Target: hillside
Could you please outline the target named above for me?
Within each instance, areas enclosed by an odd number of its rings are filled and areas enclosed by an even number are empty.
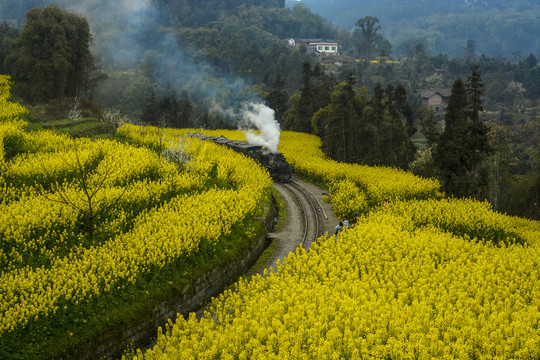
[[[505,43],[516,48],[536,30],[514,31],[513,27],[525,26],[527,17],[534,16],[536,7],[529,3],[504,3],[408,1],[405,8],[390,0],[382,0],[386,10],[380,15],[376,2],[362,2],[362,9],[347,1],[337,2],[335,9],[319,10],[324,17],[315,13],[302,3],[271,0],[223,1],[212,0],[207,2],[162,0],[130,2],[108,2],[104,0],[90,0],[76,3],[59,0],[57,6],[33,8],[23,28],[14,28],[4,23],[0,29],[0,71],[14,79],[14,95],[29,104],[52,102],[63,96],[69,99],[58,104],[69,104],[76,95],[91,99],[104,108],[114,108],[134,121],[159,126],[209,128],[237,128],[245,120],[242,116],[246,103],[264,103],[271,108],[283,129],[317,134],[322,138],[324,152],[333,159],[372,165],[397,166],[425,176],[436,176],[444,165],[432,161],[432,155],[416,151],[428,147],[426,133],[438,134],[443,128],[443,115],[420,111],[424,101],[415,93],[415,89],[450,88],[457,78],[467,79],[473,62],[477,62],[483,86],[485,111],[481,114],[493,130],[489,137],[498,154],[486,153],[486,165],[482,189],[489,185],[489,194],[483,191],[479,197],[489,199],[496,209],[517,215],[538,218],[538,157],[536,134],[540,91],[540,65],[535,55],[515,54],[498,38],[490,33],[504,28],[494,22],[488,30],[470,32],[491,38],[483,42],[461,32],[471,26],[487,26],[478,19],[489,15],[492,22],[501,21],[504,11],[508,33],[516,39]],[[341,57],[319,56],[303,45],[289,46],[289,38],[331,39],[338,42]],[[343,15],[342,27],[350,16],[350,26],[358,19],[373,20],[373,32],[369,37],[358,31],[351,32],[330,23],[325,17],[332,18],[333,14]],[[25,8],[44,4],[35,0],[19,2],[12,0],[1,4],[3,15],[13,23],[21,22]],[[70,35],[76,27],[86,36],[59,36],[54,44],[43,34],[53,31],[58,18],[71,19],[58,24]],[[449,51],[451,44],[458,55],[468,46],[466,56],[432,55],[436,45]],[[501,57],[478,56],[490,44],[501,53]],[[74,61],[73,51],[77,54],[93,54],[84,61]],[[69,109],[54,109],[60,120],[65,119]],[[315,0],[305,0],[311,8],[327,6]],[[48,122],[34,110],[30,112],[33,119]],[[430,30],[427,18],[433,26],[447,26],[442,30]],[[378,56],[396,57],[388,61],[377,61]],[[389,27],[388,18],[394,24],[405,23],[399,28]],[[423,21],[420,34],[412,26]],[[99,113],[84,116],[98,118]],[[51,61],[53,55],[63,59]],[[381,22],[369,15],[380,16]],[[50,54],[46,58],[35,54]],[[51,77],[51,73],[64,75]]]
[[[537,37],[531,35],[540,33],[540,3],[532,1],[503,1],[453,0],[449,1],[427,0],[410,0],[406,1],[392,0],[373,1],[369,0],[340,0],[331,2],[319,0],[305,0],[301,2],[315,12],[321,14],[336,25],[348,29],[352,28],[358,19],[367,16],[375,16],[379,18],[383,35],[392,43],[394,53],[399,53],[401,44],[412,38],[426,38],[433,54],[441,53],[455,56],[463,54],[467,40],[475,40],[477,53],[492,56],[510,57],[513,53],[540,54],[540,44]],[[300,3],[297,1],[287,0],[286,4],[290,6]]]

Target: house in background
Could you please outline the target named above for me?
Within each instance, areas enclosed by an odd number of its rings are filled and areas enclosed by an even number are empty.
[[[290,46],[298,46],[302,44],[306,46],[309,53],[314,53],[318,55],[337,55],[339,46],[337,42],[331,40],[319,38],[312,39],[310,38],[295,38],[293,39],[289,39],[288,42]]]
[[[419,89],[414,91],[421,96],[424,106],[431,107],[437,113],[444,113],[448,104],[448,100],[452,91],[449,87],[444,89]]]

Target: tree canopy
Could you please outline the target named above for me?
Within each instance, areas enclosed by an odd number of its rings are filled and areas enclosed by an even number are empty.
[[[363,0],[341,0],[337,1],[312,0],[304,2],[315,13],[324,15],[326,19],[341,27],[353,28],[358,19],[358,14],[367,14],[380,20],[382,35],[390,41],[394,49],[398,49],[400,45],[412,39],[426,39],[431,52],[435,54],[442,53],[451,56],[462,56],[467,48],[463,45],[469,40],[475,40],[477,54],[507,57],[517,52],[540,54],[540,45],[532,34],[540,34],[540,4],[535,0],[491,0],[487,1],[439,0],[381,0],[377,1]],[[297,1],[287,0],[286,5],[293,6]]]
[[[32,101],[45,101],[65,96],[75,96],[81,93],[84,87],[85,73],[93,63],[93,58],[89,49],[92,39],[88,23],[84,17],[58,8],[56,5],[50,5],[44,8],[36,8],[27,12],[27,20],[13,51],[7,57],[5,61],[6,67],[13,75],[14,79],[24,95]]]

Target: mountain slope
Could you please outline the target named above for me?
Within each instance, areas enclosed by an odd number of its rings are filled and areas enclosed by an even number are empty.
[[[410,39],[427,39],[432,53],[445,53],[453,56],[462,54],[469,39],[475,41],[478,54],[484,53],[488,55],[510,57],[515,52],[540,54],[540,42],[535,34],[540,34],[540,3],[532,1],[472,0],[409,0],[405,1],[395,0],[338,0],[331,2],[320,0],[305,0],[301,2],[313,11],[322,15],[339,27],[352,28],[357,20],[366,16],[375,16],[379,18],[382,34],[391,41],[395,52],[399,52],[399,45]],[[292,6],[300,2],[287,0],[285,5]]]

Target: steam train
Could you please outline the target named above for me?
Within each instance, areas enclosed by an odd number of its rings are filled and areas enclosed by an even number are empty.
[[[211,141],[215,143],[223,145],[233,150],[244,154],[254,159],[267,169],[273,180],[277,182],[286,183],[291,180],[294,170],[292,166],[287,163],[282,153],[278,152],[274,152],[268,149],[258,145],[253,145],[243,141],[236,141],[228,139],[222,136],[219,137],[205,136],[199,133],[189,133],[188,136],[205,140]]]

